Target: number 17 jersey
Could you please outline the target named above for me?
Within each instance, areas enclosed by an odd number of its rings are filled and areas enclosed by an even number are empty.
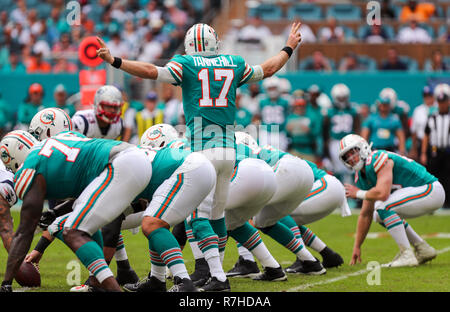
[[[182,89],[183,107],[192,151],[196,151],[216,147],[234,147],[234,132],[232,128],[235,122],[236,107],[235,100],[237,88],[248,81],[254,73],[254,69],[246,63],[241,56],[231,55],[221,55],[206,57],[191,55],[176,55],[166,66],[175,80],[175,85],[180,85]]]
[[[58,135],[40,142],[34,146],[23,164],[16,173],[14,178],[15,182],[15,190],[19,198],[23,199],[33,182],[35,177],[40,174],[43,176],[46,182],[46,199],[56,199],[77,198],[90,182],[98,176],[105,168],[109,161],[111,149],[123,142],[101,139],[91,139],[75,132],[65,132]]]

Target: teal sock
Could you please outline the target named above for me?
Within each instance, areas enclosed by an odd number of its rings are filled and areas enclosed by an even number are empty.
[[[196,218],[191,223],[192,231],[199,248],[203,254],[210,249],[215,248],[219,249],[218,240],[218,235],[214,232],[212,227],[208,219],[204,218]]]
[[[301,238],[300,230],[294,219],[290,216],[287,216],[278,221],[285,225],[292,231],[294,235],[297,239]]]
[[[228,237],[227,232],[225,221],[225,217],[220,219],[214,220],[210,220],[210,225],[211,223],[212,228],[217,235],[218,237],[219,252],[221,257],[221,261],[223,261],[225,249]]]
[[[279,243],[284,246],[291,251],[296,254],[304,247],[301,240],[295,238],[294,234],[291,231],[287,226],[279,222],[278,222],[269,229],[269,230],[265,232],[267,234]]]
[[[80,260],[90,273],[95,276],[101,284],[106,278],[113,276],[113,274],[109,268],[104,258],[103,252],[98,243],[93,241],[89,241],[81,246],[75,253]]]
[[[103,239],[102,235],[101,230],[99,230],[92,235],[92,239],[103,249],[104,244],[103,243]]]
[[[250,225],[248,221],[245,224],[229,232],[229,235],[233,238],[238,242],[238,249],[240,245],[246,248],[250,251],[252,250],[262,242],[260,235],[258,230]]]
[[[180,263],[184,264],[181,250],[179,245],[177,241],[173,235],[168,229],[164,228],[158,228],[148,235],[149,246],[149,250],[156,252],[161,258],[165,265],[170,266]]]
[[[309,246],[312,244],[316,237],[315,233],[313,232],[308,228],[302,225],[303,226],[300,226],[301,237],[306,245]]]

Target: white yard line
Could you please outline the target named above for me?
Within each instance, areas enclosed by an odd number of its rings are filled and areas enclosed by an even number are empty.
[[[366,273],[370,270],[366,269],[364,269],[355,272],[346,274],[333,278],[313,283],[310,283],[291,288],[286,291],[289,292],[294,292],[306,289],[312,287],[327,284],[333,283],[347,278],[350,277],[361,275]],[[450,246],[447,247],[436,251],[439,254],[445,253],[449,251],[450,251]],[[382,267],[388,265],[386,264],[381,264]]]

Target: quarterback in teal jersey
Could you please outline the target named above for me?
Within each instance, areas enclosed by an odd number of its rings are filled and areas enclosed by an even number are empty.
[[[77,198],[73,206],[73,211],[65,222],[63,235],[64,241],[72,250],[105,290],[114,291],[121,290],[103,256],[101,240],[93,240],[99,229],[120,215],[149,182],[151,175],[151,164],[144,152],[133,146],[123,142],[88,138],[76,132],[65,132],[38,143],[29,133],[12,131],[1,140],[2,160],[6,166],[15,172],[15,189],[20,199],[23,199],[20,222],[17,234],[14,239],[3,283],[11,283],[30,246],[34,231],[40,218],[44,199],[57,199]],[[129,157],[133,157],[133,162],[129,162]]]
[[[391,152],[380,150],[372,151],[370,146],[361,136],[351,134],[340,140],[339,153],[341,159],[344,164],[355,171],[355,181],[357,186],[346,184],[346,196],[363,200],[361,212],[359,216],[354,247],[350,265],[361,261],[361,246],[368,232],[372,219],[377,221],[386,228],[399,247],[400,252],[389,265],[390,267],[413,266],[429,261],[436,257],[436,251],[421,238],[404,219],[418,217],[432,212],[442,207],[445,199],[445,193],[443,187],[436,177],[432,175],[421,165],[410,159]],[[410,246],[414,246],[414,252]]]

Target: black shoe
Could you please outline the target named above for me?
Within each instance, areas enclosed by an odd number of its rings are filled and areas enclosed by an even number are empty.
[[[324,268],[330,268],[337,267],[343,264],[343,258],[337,253],[330,248],[329,247],[325,247],[320,253],[323,259],[322,264]]]
[[[197,292],[200,291],[196,288],[191,280],[187,278],[182,279],[177,276],[175,277],[174,278],[174,285],[167,291],[170,292]]]
[[[217,279],[216,277],[213,277],[209,279],[209,280],[203,287],[199,288],[199,291],[204,292],[228,292],[232,289],[230,287],[229,280],[227,279],[222,282]]]
[[[319,260],[316,259],[315,261],[310,260],[306,260],[302,261],[302,267],[298,269],[296,273],[300,273],[310,275],[321,275],[326,273],[326,270],[322,265]]]
[[[158,278],[152,276],[149,278],[147,277],[142,280],[135,283],[131,283],[123,285],[123,289],[128,292],[165,292],[167,291],[166,287],[166,283],[159,280]]]
[[[228,277],[253,277],[259,274],[261,272],[260,271],[256,262],[248,260],[246,260],[241,256],[239,256],[238,260],[235,264],[233,268],[226,273],[227,278]]]
[[[139,278],[134,270],[130,268],[131,269],[125,269],[127,270],[117,268],[117,274],[116,279],[119,285],[132,284],[139,282]]]
[[[288,273],[299,273],[299,270],[301,270],[303,266],[303,265],[302,261],[298,258],[296,258],[296,261],[290,266],[285,269],[285,272]]]
[[[195,268],[194,273],[190,274],[190,278],[196,287],[200,287],[204,285],[208,280],[210,277],[210,272],[209,267],[207,262],[204,258],[200,258],[195,260]]]
[[[264,272],[252,278],[253,280],[262,281],[283,281],[287,280],[287,277],[283,270],[280,265],[280,267],[276,268],[272,268],[268,267],[264,268]]]

